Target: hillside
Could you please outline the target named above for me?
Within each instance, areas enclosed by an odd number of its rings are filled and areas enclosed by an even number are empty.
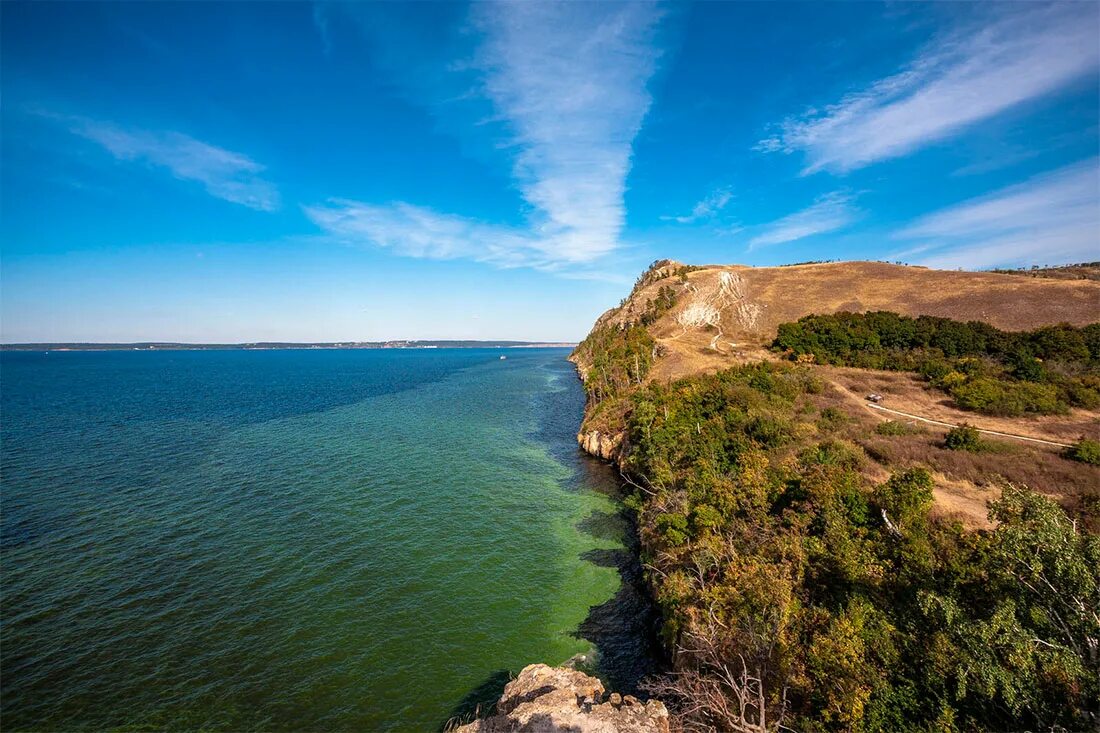
[[[605,313],[572,355],[589,398],[578,440],[586,451],[616,462],[627,482],[649,583],[663,615],[663,637],[674,667],[648,688],[669,706],[675,729],[772,731],[1093,729],[1100,721],[1100,534],[1100,282],[1022,277],[1014,274],[945,272],[875,263],[828,263],[775,268],[691,267],[663,260],[646,271],[620,306]]]
[[[812,314],[885,310],[912,316],[923,315],[944,317],[962,321],[980,320],[1003,330],[1018,331],[1064,322],[1079,326],[1100,320],[1100,282],[1089,280],[1063,280],[1015,276],[1011,274],[945,271],[875,262],[841,262],[761,268],[734,265],[693,268],[665,260],[646,272],[624,303],[602,315],[595,326],[637,322],[665,288],[673,291],[677,302],[646,328],[666,352],[654,376],[674,378],[727,365],[741,355],[772,342],[778,325]]]

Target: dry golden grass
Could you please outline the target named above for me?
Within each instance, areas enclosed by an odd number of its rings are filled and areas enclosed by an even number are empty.
[[[916,422],[912,423],[913,432],[905,435],[879,435],[874,429],[890,416],[869,409],[840,383],[830,382],[822,393],[812,397],[813,406],[819,411],[830,407],[843,413],[848,419],[833,429],[833,437],[845,439],[862,448],[869,459],[862,472],[873,484],[885,481],[890,472],[914,466],[924,466],[931,470],[935,483],[934,493],[937,515],[954,517],[971,527],[988,527],[987,502],[998,495],[1001,484],[1007,481],[1025,485],[1058,501],[1069,511],[1077,512],[1081,498],[1100,487],[1100,468],[1068,460],[1054,447],[983,436],[989,448],[986,452],[973,453],[949,450],[943,444],[947,429]]]
[[[919,376],[911,373],[878,371],[841,367],[817,366],[814,372],[841,387],[850,397],[852,402],[869,411],[865,399],[867,394],[873,392],[883,395],[883,406],[935,420],[956,424],[966,422],[980,429],[1007,433],[1062,443],[1071,443],[1082,437],[1100,438],[1100,411],[1074,410],[1068,415],[1052,415],[1021,418],[1005,418],[982,415],[955,407],[948,395],[931,387]],[[881,414],[880,419],[898,419],[891,414]]]
[[[648,379],[662,382],[696,374],[711,373],[740,364],[780,358],[767,350],[779,324],[809,315],[848,311],[888,310],[910,316],[927,315],[963,320],[981,320],[1003,330],[1027,330],[1064,321],[1077,326],[1100,321],[1100,280],[948,271],[871,262],[843,262],[768,268],[716,265],[655,281],[633,294],[623,307],[604,314],[597,324],[636,322],[662,286],[671,286],[680,293],[676,305],[649,328],[662,353]],[[870,481],[881,481],[894,469],[920,464],[934,471],[937,512],[959,518],[972,527],[987,526],[986,502],[996,494],[997,481],[1012,480],[1054,497],[1072,511],[1086,495],[1100,488],[1100,470],[1062,458],[1057,448],[999,439],[997,452],[972,454],[946,450],[941,444],[946,428],[924,425],[917,435],[878,436],[874,425],[897,417],[869,409],[864,398],[869,391],[884,394],[886,407],[953,424],[968,422],[980,428],[1068,444],[1083,436],[1100,437],[1100,411],[1075,411],[1070,415],[1015,419],[981,416],[955,408],[947,397],[913,374],[815,366],[815,370],[831,387],[815,398],[818,409],[833,405],[849,416],[850,422],[840,430],[845,438],[862,446],[871,458],[865,470]],[[709,325],[683,325],[708,307],[718,312]],[[674,273],[676,262],[665,269]]]
[[[888,310],[910,316],[927,315],[986,322],[1005,330],[1025,330],[1062,322],[1080,326],[1100,320],[1100,282],[1094,280],[1027,277],[1001,273],[948,271],[873,262],[839,262],[785,267],[709,266],[689,273],[685,280],[672,276],[647,285],[632,297],[623,309],[604,315],[610,322],[635,320],[663,285],[682,290],[680,302],[653,327],[654,333],[666,339],[684,331],[675,318],[694,302],[717,290],[723,272],[737,277],[738,299],[721,304],[722,342],[764,344],[771,341],[778,325],[806,315],[850,311]]]

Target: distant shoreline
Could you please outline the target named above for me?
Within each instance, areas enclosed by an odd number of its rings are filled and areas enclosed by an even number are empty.
[[[251,342],[231,344],[212,344],[165,342],[101,343],[24,343],[0,344],[0,351],[174,351],[197,350],[321,350],[472,348],[569,348],[577,346],[575,342],[482,341],[462,340],[400,340],[380,342],[313,342],[307,343],[285,342]]]

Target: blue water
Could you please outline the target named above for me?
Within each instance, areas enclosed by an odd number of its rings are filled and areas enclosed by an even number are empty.
[[[648,669],[647,610],[638,598],[614,481],[607,468],[579,454],[574,442],[584,397],[563,349],[0,353],[0,711],[5,729],[431,730],[497,692],[508,675],[533,662],[559,663],[579,652],[595,656],[599,673],[626,688]]]

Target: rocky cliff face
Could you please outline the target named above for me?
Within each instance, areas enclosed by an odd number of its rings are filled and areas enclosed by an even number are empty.
[[[623,439],[623,433],[602,433],[598,430],[578,432],[577,439],[582,449],[591,455],[608,460],[613,460],[617,458]]]
[[[669,714],[661,702],[653,700],[644,703],[631,696],[621,696],[616,693],[607,694],[600,680],[572,669],[536,664],[524,668],[517,678],[508,684],[497,706],[496,714],[455,729],[463,733],[669,733]]]

